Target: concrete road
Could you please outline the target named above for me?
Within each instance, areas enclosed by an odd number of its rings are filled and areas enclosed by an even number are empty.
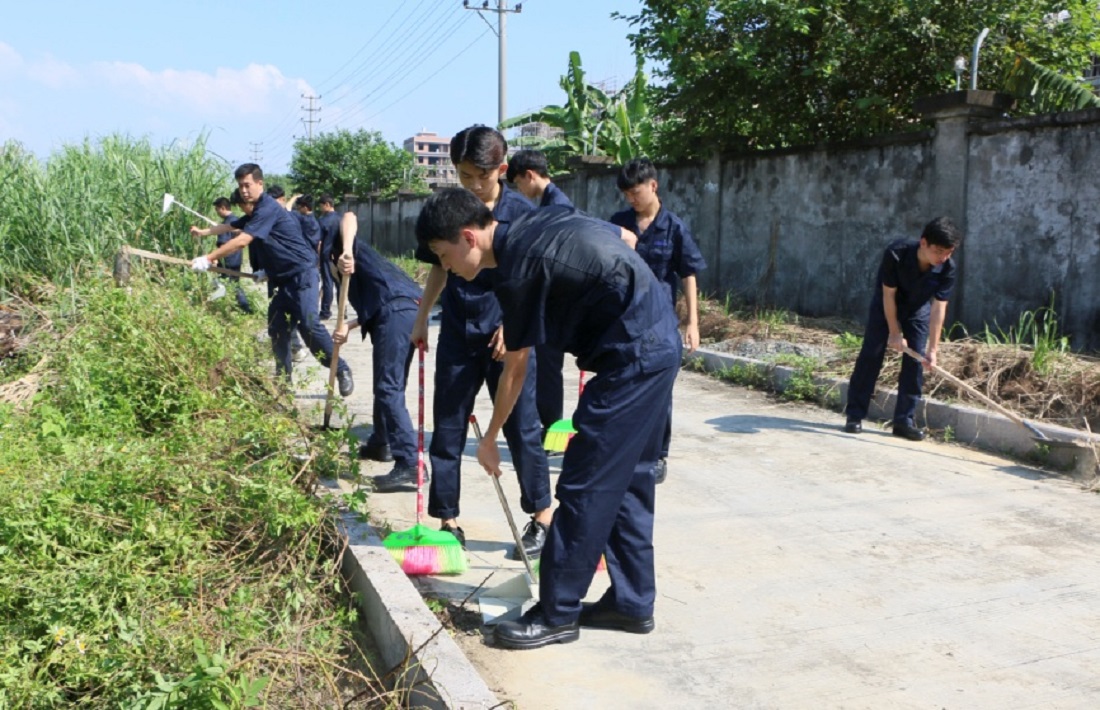
[[[1100,708],[1100,496],[1067,479],[1052,478],[1026,466],[952,445],[907,442],[869,426],[862,436],[843,435],[841,416],[812,406],[788,404],[696,374],[682,372],[675,388],[674,436],[667,482],[658,488],[656,547],[658,571],[657,629],[647,636],[583,629],[579,642],[531,651],[508,651],[489,647],[478,631],[459,635],[458,642],[500,700],[527,708]],[[481,583],[491,586],[519,574],[519,564],[504,559],[513,544],[489,478],[475,464],[472,438],[464,468],[461,523],[468,536],[471,571],[458,577],[417,579],[425,596],[465,599]],[[370,344],[356,341],[344,349],[355,370],[357,390],[348,403],[358,425],[370,425]],[[400,530],[414,523],[414,493],[373,494],[375,513]],[[319,371],[303,390],[303,402],[321,402]],[[576,371],[566,370],[567,407],[575,400]],[[519,516],[517,481],[506,476],[503,483]],[[389,464],[363,462],[363,475],[385,474]],[[415,359],[407,401],[416,422]],[[491,404],[483,391],[476,414],[486,422]],[[595,600],[608,582],[600,572],[588,596]]]

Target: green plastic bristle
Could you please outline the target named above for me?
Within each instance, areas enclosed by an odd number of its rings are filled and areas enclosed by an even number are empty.
[[[434,530],[426,526],[418,524],[408,530],[393,533],[383,540],[383,545],[391,554],[406,574],[415,575],[460,574],[468,569],[465,554],[457,538],[451,532]]]
[[[571,419],[565,419],[554,422],[547,430],[544,441],[544,450],[551,452],[564,452],[567,448],[570,440],[576,431],[572,425]]]

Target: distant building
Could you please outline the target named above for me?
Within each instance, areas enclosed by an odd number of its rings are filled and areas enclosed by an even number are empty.
[[[560,128],[551,126],[542,122],[531,122],[520,126],[520,138],[534,137],[549,140],[564,137],[564,130]]]
[[[434,133],[428,132],[421,132],[405,140],[403,146],[406,151],[413,154],[416,166],[420,168],[425,180],[431,188],[439,186],[457,184],[457,173],[449,158],[450,139],[441,137]]]

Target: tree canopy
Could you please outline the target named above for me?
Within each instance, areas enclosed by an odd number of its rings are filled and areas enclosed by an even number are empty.
[[[655,75],[665,83],[655,89],[656,110],[664,119],[655,136],[660,152],[673,157],[703,157],[716,151],[776,147],[847,139],[915,127],[914,100],[956,89],[955,60],[960,55],[969,60],[974,41],[983,28],[991,29],[979,55],[979,89],[999,88],[1019,55],[1067,77],[1079,77],[1100,49],[1100,4],[1093,0],[689,0],[645,0],[640,14],[624,17],[633,28],[630,39],[636,50],[659,67]],[[969,87],[969,74],[963,75],[963,88]]]
[[[419,175],[412,154],[394,145],[386,143],[379,132],[361,130],[353,133],[347,130],[319,134],[311,142],[300,138],[295,144],[290,167],[290,176],[299,191],[318,195],[327,192],[338,200],[346,194],[364,195],[375,191],[382,197],[392,197],[401,189],[427,190]]]

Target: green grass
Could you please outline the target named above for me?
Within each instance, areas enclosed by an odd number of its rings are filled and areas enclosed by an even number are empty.
[[[1031,353],[1031,365],[1042,376],[1050,373],[1054,358],[1069,351],[1069,338],[1061,334],[1057,316],[1054,306],[1054,295],[1052,291],[1049,305],[1020,313],[1016,323],[1004,330],[995,322],[992,328],[987,324],[978,339],[990,345],[1008,345],[1028,348]]]

